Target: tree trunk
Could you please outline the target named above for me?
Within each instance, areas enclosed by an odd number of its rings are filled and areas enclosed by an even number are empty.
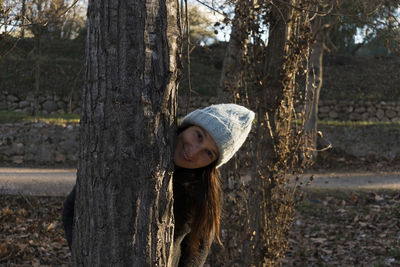
[[[34,70],[35,78],[35,86],[34,97],[35,95],[34,103],[34,107],[33,112],[35,115],[39,112],[40,108],[39,103],[40,85],[41,67],[41,44],[42,34],[39,26],[34,38],[34,42],[35,60]]]
[[[275,152],[272,137],[268,132],[266,125],[270,124],[273,130],[275,127],[275,114],[280,105],[283,95],[282,85],[283,71],[283,64],[285,57],[285,48],[289,33],[288,34],[289,23],[284,20],[288,18],[288,10],[286,5],[281,3],[276,5],[276,7],[272,9],[269,20],[270,22],[270,28],[267,48],[266,49],[266,58],[263,73],[264,73],[263,86],[257,93],[257,109],[259,124],[265,127],[257,127],[257,136],[256,140],[261,141],[257,143],[257,161],[254,165],[262,168],[266,167],[269,163],[274,162],[275,157]]]
[[[306,113],[304,129],[306,141],[306,148],[311,149],[310,154],[313,160],[315,160],[317,156],[317,135],[318,111],[318,107],[320,91],[322,86],[323,70],[323,51],[324,43],[321,30],[315,29],[314,28],[314,32],[316,32],[316,41],[312,44],[309,58],[309,62],[308,81],[306,85]]]
[[[257,123],[255,149],[255,156],[252,171],[252,180],[250,186],[250,202],[249,207],[251,238],[252,256],[249,252],[246,256],[253,266],[271,266],[284,248],[280,244],[283,233],[282,229],[276,227],[276,219],[283,215],[276,208],[275,200],[272,198],[274,189],[278,187],[278,171],[274,165],[277,160],[279,151],[275,150],[276,140],[276,116],[283,97],[283,65],[285,58],[285,50],[290,33],[289,10],[283,2],[278,2],[272,8],[269,17],[270,26],[269,31],[268,44],[266,50],[266,57],[263,71],[264,75],[261,88],[257,91]]]
[[[25,25],[24,27],[25,23],[26,9],[26,0],[22,0],[21,15],[21,22],[22,26],[21,27],[20,38],[25,38]]]
[[[74,266],[169,266],[173,237],[172,189],[173,151],[176,132],[177,85],[181,34],[178,19],[178,0],[120,1],[89,0],[88,9],[88,28],[86,62],[86,82],[83,92],[83,101],[80,133],[81,141],[77,180],[77,197],[75,211],[72,257]]]
[[[239,93],[242,86],[243,67],[243,62],[249,40],[249,34],[248,23],[251,7],[253,1],[237,1],[235,8],[235,16],[233,20],[230,38],[225,54],[218,92],[218,102],[222,103],[229,102],[235,102],[235,93]]]

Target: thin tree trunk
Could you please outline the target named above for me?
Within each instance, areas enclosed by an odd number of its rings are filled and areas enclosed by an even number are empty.
[[[249,207],[251,236],[252,255],[247,255],[254,266],[265,266],[267,260],[273,260],[275,256],[267,253],[275,250],[273,240],[281,233],[270,233],[272,216],[275,216],[272,198],[272,190],[277,186],[276,175],[276,171],[273,165],[277,157],[274,145],[274,138],[273,134],[275,129],[275,116],[283,98],[283,89],[282,85],[283,73],[283,63],[285,59],[285,50],[289,34],[290,25],[287,19],[289,16],[289,11],[286,5],[282,2],[274,5],[270,14],[269,19],[270,24],[268,42],[266,50],[266,58],[263,70],[265,77],[263,77],[263,86],[257,93],[257,117],[258,123],[256,132],[255,155],[252,172],[252,180],[250,186],[250,202]],[[272,242],[266,245],[266,241]]]
[[[178,2],[174,0],[121,1],[90,0],[88,7],[88,20],[86,84],[83,91],[83,102],[81,124],[81,147],[78,167],[77,190],[72,251],[73,265],[80,266],[169,266],[173,239],[172,186],[172,157],[176,132],[175,123],[180,45],[180,30],[178,18]]]
[[[45,26],[40,23],[35,23],[37,24],[33,24],[31,30],[34,36],[34,40],[35,62],[34,69],[35,81],[35,85],[34,98],[35,96],[34,104],[33,113],[36,114],[39,112],[40,106],[38,100],[40,92],[40,86],[41,64],[41,50],[42,40],[46,30],[46,26]],[[43,17],[43,10],[42,1],[40,1],[36,3],[38,21],[40,21]]]
[[[308,83],[306,85],[306,118],[304,128],[307,149],[311,149],[310,154],[313,160],[315,160],[317,156],[317,134],[318,130],[317,126],[318,122],[318,107],[320,91],[322,86],[323,70],[323,48],[324,44],[322,36],[321,37],[322,33],[317,34],[316,42],[311,46],[311,50],[309,60]]]
[[[5,37],[6,36],[8,35],[8,28],[9,20],[8,22],[9,17],[8,15],[8,11],[4,10],[3,12],[4,18],[4,23],[3,27],[4,29],[3,33]],[[2,3],[2,9],[5,9],[6,7],[2,1],[1,5]]]
[[[233,20],[229,43],[226,49],[218,93],[218,102],[222,103],[227,102],[235,102],[235,93],[239,93],[242,86],[243,86],[242,81],[243,70],[242,68],[244,57],[247,51],[247,47],[249,40],[249,32],[247,20],[249,20],[251,7],[254,1],[237,1],[235,8],[235,16]]]
[[[254,165],[263,168],[275,159],[275,154],[272,137],[268,132],[267,123],[271,124],[272,130],[275,126],[275,114],[280,104],[283,94],[282,86],[283,68],[282,69],[285,53],[285,48],[289,33],[288,34],[289,25],[285,20],[289,15],[285,4],[282,3],[272,8],[272,11],[270,15],[270,27],[267,50],[266,53],[266,59],[263,72],[265,76],[263,80],[263,88],[257,92],[257,111],[260,122],[259,123],[264,125],[264,127],[258,127],[257,130],[257,155],[257,160]]]
[[[35,76],[35,89],[34,94],[35,98],[34,103],[34,107],[33,111],[36,115],[39,111],[39,103],[40,85],[41,65],[41,42],[42,36],[41,32],[40,27],[40,25],[38,31],[35,35],[34,40],[35,61],[34,71]]]
[[[22,0],[21,15],[21,20],[22,28],[21,26],[20,38],[25,38],[25,28],[24,24],[25,24],[26,6],[26,0]]]

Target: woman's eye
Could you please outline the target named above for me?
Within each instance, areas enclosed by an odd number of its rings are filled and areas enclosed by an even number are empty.
[[[197,137],[200,139],[202,139],[202,136],[200,132],[197,132]]]
[[[207,154],[210,158],[211,160],[213,157],[213,155],[211,151],[207,150]]]

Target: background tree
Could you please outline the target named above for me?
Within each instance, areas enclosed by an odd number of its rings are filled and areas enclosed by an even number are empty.
[[[308,1],[281,1],[270,3],[264,6],[266,13],[264,20],[257,25],[253,25],[255,36],[259,38],[262,25],[269,24],[268,42],[265,51],[265,62],[261,65],[256,95],[258,120],[255,149],[257,161],[253,162],[252,182],[249,189],[255,194],[250,194],[250,222],[249,227],[252,238],[251,244],[253,256],[252,263],[256,266],[272,266],[283,256],[287,246],[287,238],[294,214],[295,193],[297,189],[289,187],[287,174],[291,172],[298,173],[307,161],[299,162],[299,153],[307,153],[306,149],[302,151],[305,144],[302,140],[303,133],[300,129],[304,126],[293,127],[294,120],[304,118],[305,114],[297,115],[295,109],[295,103],[302,100],[297,82],[297,75],[304,67],[303,62],[307,59],[310,42],[310,23],[309,14],[292,7],[301,5],[307,9],[311,8]],[[262,55],[262,51],[256,46],[253,56]],[[307,160],[307,155],[302,156]]]
[[[311,6],[309,1],[256,1],[246,4],[238,5],[235,14],[250,14],[248,23],[242,22],[242,27],[238,27],[243,40],[250,40],[248,49],[244,49],[244,59],[241,65],[236,67],[236,71],[229,74],[234,77],[242,76],[245,82],[240,83],[245,87],[244,91],[248,93],[248,102],[255,104],[257,112],[257,121],[250,150],[254,152],[254,160],[250,164],[252,168],[251,181],[244,198],[248,210],[246,216],[247,225],[246,230],[249,240],[249,245],[241,248],[248,251],[242,264],[248,266],[267,266],[276,264],[283,255],[287,247],[287,237],[293,216],[296,190],[288,186],[289,180],[286,174],[300,171],[307,163],[309,156],[303,155],[303,161],[299,161],[299,154],[309,152],[303,148],[306,144],[302,138],[304,125],[293,127],[294,119],[304,119],[305,112],[296,113],[295,104],[299,102],[304,103],[296,77],[309,65],[303,63],[308,61],[308,53],[311,42],[309,13],[298,10],[296,6],[301,6],[308,10]],[[237,94],[233,85],[230,92],[240,96],[241,100],[247,98],[247,94]],[[245,46],[245,42],[237,42],[242,50]],[[231,38],[230,42],[235,42],[235,38]]]
[[[344,1],[338,2],[332,1],[328,2],[329,9],[325,9],[323,13],[327,15],[324,21],[328,27],[327,38],[327,42],[328,48],[339,54],[350,54],[354,55],[362,48],[366,46],[377,37],[381,42],[383,48],[386,44],[391,43],[392,48],[392,52],[394,52],[395,43],[398,38],[399,20],[399,16],[398,9],[400,4],[399,0],[391,1],[367,0],[369,1],[356,0],[358,1]]]
[[[252,150],[255,154],[253,165],[252,179],[248,193],[249,220],[250,248],[251,253],[244,265],[252,264],[256,266],[276,264],[284,254],[287,244],[287,236],[293,216],[296,188],[289,188],[287,174],[300,172],[310,163],[311,153],[315,151],[318,98],[322,83],[322,60],[327,28],[342,17],[351,18],[355,21],[355,30],[349,32],[348,45],[354,40],[358,25],[374,20],[368,17],[374,15],[380,4],[375,1],[358,1],[352,5],[357,12],[340,13],[342,6],[333,1],[317,3],[310,1],[292,0],[294,1],[262,1],[241,7],[252,10],[241,10],[241,12],[255,13],[247,27],[240,30],[242,35],[250,34],[251,42],[243,66],[232,75],[237,78],[244,73],[250,101],[254,101],[257,106],[257,128]],[[235,93],[233,85],[230,92]],[[300,125],[293,123],[301,121]]]
[[[81,123],[81,148],[78,169],[75,226],[72,249],[73,263],[77,266],[169,266],[169,259],[173,237],[172,192],[172,158],[175,134],[176,94],[179,64],[180,32],[178,20],[178,0],[160,1],[106,1],[90,0],[88,8],[88,28],[86,84],[83,93],[83,103]]]
[[[0,22],[4,34],[9,34],[14,36],[27,37],[35,36],[35,34],[39,34],[45,35],[51,38],[74,38],[85,23],[85,2],[81,0],[25,0],[21,1],[11,0],[6,0],[1,2],[0,18]],[[38,32],[38,28],[39,24],[43,29]],[[27,36],[26,31],[28,31]]]
[[[34,42],[33,52],[34,62],[33,66],[34,78],[34,104],[33,113],[36,113],[39,108],[38,97],[41,91],[42,57],[42,46],[43,40],[50,39],[54,39],[71,38],[77,35],[78,31],[84,26],[83,12],[83,8],[82,4],[78,5],[78,0],[58,0],[54,1],[46,0],[25,0],[21,3],[18,1],[7,1],[3,3],[1,12],[2,23],[5,30],[3,34],[9,35],[8,39],[14,43],[6,54],[10,53],[16,46],[22,37],[29,36],[33,36]]]
[[[0,26],[1,32],[3,36],[6,36],[10,34],[15,31],[15,20],[19,18],[18,17],[16,13],[17,5],[18,7],[18,2],[14,0],[1,0],[0,3]]]
[[[213,29],[212,28],[213,23],[212,21],[205,11],[202,10],[199,6],[195,5],[188,5],[189,32],[190,37],[191,45],[205,45],[210,42],[214,42],[216,37]]]
[[[306,112],[305,131],[306,142],[309,142],[308,149],[311,149],[311,155],[314,161],[317,157],[318,117],[318,109],[319,97],[323,82],[323,66],[324,50],[333,51],[340,54],[350,54],[354,55],[359,49],[369,45],[374,38],[373,36],[379,36],[382,50],[385,43],[388,51],[399,51],[393,43],[396,39],[396,31],[389,25],[394,25],[399,26],[394,10],[399,6],[399,1],[371,1],[341,1],[343,2],[330,1],[323,5],[313,6],[314,10],[310,13],[315,17],[312,26],[312,35],[313,43],[310,49],[310,53],[308,65],[308,69],[305,75],[308,82],[304,84]],[[326,141],[322,142],[324,149],[329,146]],[[387,34],[380,35],[379,33],[383,30]],[[360,39],[357,44],[356,38]],[[360,32],[365,29],[365,33]]]
[[[307,69],[305,73],[304,91],[305,97],[305,109],[304,136],[306,144],[305,148],[307,149],[312,161],[315,161],[318,153],[317,140],[319,136],[318,125],[318,107],[320,95],[320,91],[323,83],[323,58],[325,46],[325,38],[324,27],[322,18],[317,16],[312,23],[313,40],[310,47],[309,56],[306,63]]]
[[[246,56],[250,38],[249,27],[249,22],[252,18],[252,7],[256,4],[254,0],[249,1],[237,1],[235,4],[235,11],[231,29],[230,39],[227,46],[225,54],[218,92],[218,102],[235,102],[236,99],[245,99],[246,92],[243,92],[244,87],[243,82],[245,82],[241,71],[241,67],[244,63],[245,57]],[[239,97],[235,97],[238,93]]]

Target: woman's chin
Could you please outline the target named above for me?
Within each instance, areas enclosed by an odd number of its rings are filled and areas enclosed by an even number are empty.
[[[174,159],[175,168],[180,168],[191,169],[195,169],[194,167],[189,164],[186,163],[182,160],[176,160]]]
[[[175,162],[175,168],[179,168],[192,169],[191,167],[181,163],[182,162]]]
[[[180,158],[174,157],[174,162],[175,168],[188,168],[184,166],[186,165],[184,164],[183,164],[182,160],[178,159]]]

